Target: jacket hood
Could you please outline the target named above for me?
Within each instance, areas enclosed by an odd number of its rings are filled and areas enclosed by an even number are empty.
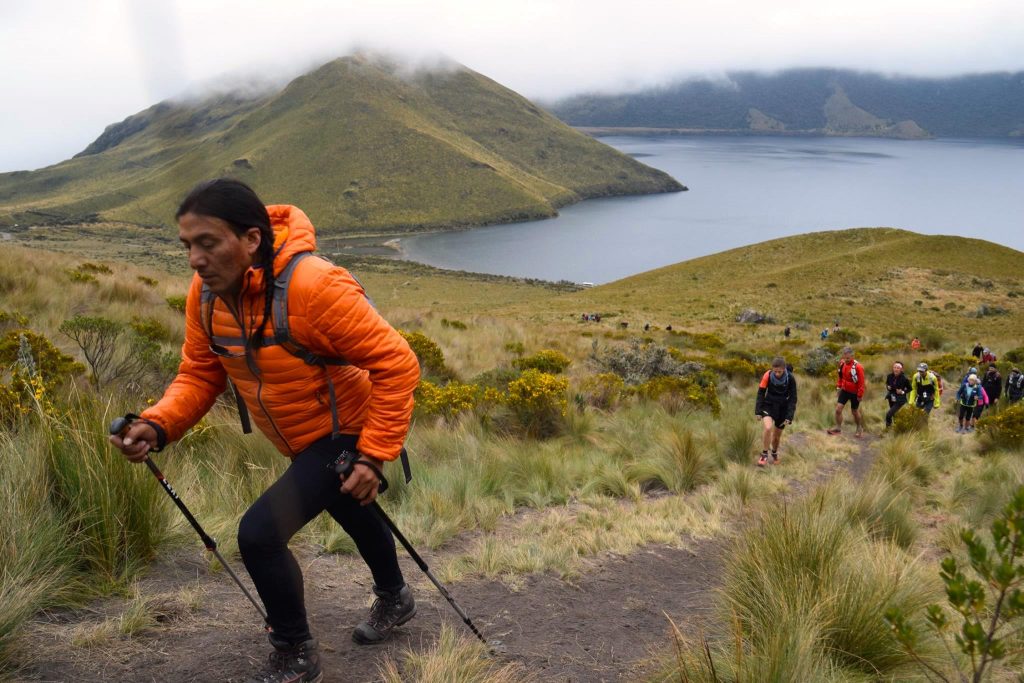
[[[274,267],[275,275],[281,272],[290,260],[298,253],[315,251],[316,247],[315,229],[308,217],[301,209],[292,205],[267,205],[267,209],[275,236],[274,248],[275,252]]]

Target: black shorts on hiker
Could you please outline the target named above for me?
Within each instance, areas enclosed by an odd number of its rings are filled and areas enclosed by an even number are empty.
[[[974,411],[973,407],[964,405],[960,405],[959,411],[959,415],[958,419],[961,421],[966,421],[970,419],[973,415]]]
[[[781,409],[775,409],[769,406],[769,407],[761,411],[760,416],[765,417],[770,417],[773,421],[775,428],[782,431],[785,427],[786,413],[786,406],[782,406]]]
[[[849,400],[852,410],[859,410],[860,400],[856,394],[843,390],[839,390],[837,400],[837,404],[845,405]]]
[[[976,419],[980,418],[984,410],[984,406],[979,404],[980,405],[975,406],[973,410],[973,418]]]
[[[357,436],[341,435],[334,441],[329,435],[317,441],[297,455],[279,479],[260,496],[243,516],[239,526],[238,545],[245,565],[267,610],[270,625],[276,635],[292,643],[303,642],[311,637],[306,615],[302,573],[287,544],[294,534],[325,510],[352,538],[359,553],[371,571],[375,585],[386,591],[399,590],[405,583],[398,563],[394,539],[389,528],[369,506],[363,506],[351,496],[340,492],[341,483],[337,474],[329,466],[343,450],[356,450]]]

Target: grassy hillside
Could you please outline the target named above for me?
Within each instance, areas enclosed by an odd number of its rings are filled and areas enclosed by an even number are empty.
[[[572,317],[582,312],[609,312],[636,325],[647,321],[660,326],[717,328],[744,335],[762,327],[735,323],[737,315],[749,308],[773,317],[778,323],[767,327],[774,335],[782,325],[804,323],[818,330],[839,318],[842,325],[881,335],[893,332],[911,333],[921,325],[945,329],[950,336],[1018,335],[1024,327],[1024,277],[1021,252],[981,240],[942,236],[928,236],[890,228],[863,228],[807,234],[774,240],[695,259],[561,297],[547,304],[544,316]],[[975,317],[980,306],[1005,313]]]
[[[196,180],[228,174],[251,183],[266,201],[300,204],[322,230],[395,230],[511,221],[555,215],[557,207],[594,196],[682,190],[675,180],[579,133],[511,91],[464,67],[410,74],[383,60],[354,57],[335,60],[292,81],[280,91],[258,97],[223,95],[192,103],[163,102],[108,128],[92,145],[71,160],[37,171],[0,174],[0,225],[70,223],[109,220],[146,224],[168,224],[174,206]]]
[[[951,137],[995,137],[1020,136],[1024,130],[1024,73],[990,73],[948,78],[887,77],[879,74],[830,69],[795,69],[772,74],[741,72],[727,74],[727,80],[689,80],[670,86],[633,93],[607,95],[583,94],[550,105],[553,112],[574,126],[595,127],[671,128],[728,132],[795,133],[913,137],[928,135]],[[829,103],[836,95],[848,99],[857,117],[835,116],[835,102]]]

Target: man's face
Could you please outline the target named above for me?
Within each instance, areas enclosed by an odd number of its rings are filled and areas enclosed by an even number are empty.
[[[241,288],[244,273],[253,263],[260,241],[259,228],[251,228],[241,236],[237,235],[227,222],[221,219],[187,212],[179,220],[179,238],[186,249],[190,265],[214,293],[222,296],[237,294]]]
[[[781,379],[783,375],[787,372],[785,367],[773,367],[772,370],[776,378]]]
[[[894,375],[899,375],[903,373],[903,366],[897,363],[898,364],[894,364],[892,368]]]

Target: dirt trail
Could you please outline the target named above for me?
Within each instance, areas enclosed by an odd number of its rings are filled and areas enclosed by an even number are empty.
[[[652,653],[671,644],[667,614],[684,633],[694,633],[712,623],[716,587],[720,584],[727,538],[691,542],[691,551],[651,545],[627,556],[604,556],[573,585],[550,575],[533,575],[516,592],[499,582],[474,579],[450,585],[451,592],[488,639],[503,641],[504,660],[521,662],[544,681],[593,682],[639,680],[650,667]],[[76,625],[98,619],[105,610],[117,615],[124,602],[113,600],[92,608],[88,614],[60,615],[36,627],[32,641],[39,665],[21,676],[20,680],[93,682],[114,680],[174,683],[190,681],[241,682],[262,663],[268,647],[254,611],[224,573],[210,574],[198,559],[201,550],[188,549],[155,566],[142,583],[143,595],[171,594],[188,585],[197,586],[202,599],[198,609],[183,612],[144,635],[94,648],[67,647]],[[411,561],[401,553],[403,569],[417,596],[420,613],[386,645],[364,648],[350,641],[351,628],[366,615],[371,588],[365,568],[357,559],[304,553],[299,558],[305,574],[311,625],[321,642],[327,681],[377,681],[378,663],[390,656],[399,661],[402,649],[427,647],[437,638],[442,620],[469,634],[462,622]],[[859,453],[848,462],[833,462],[823,467],[812,481],[796,487],[803,490],[845,468],[858,481],[866,474],[876,454],[877,437],[868,437],[859,444]],[[444,556],[443,551],[425,558],[435,567]]]

